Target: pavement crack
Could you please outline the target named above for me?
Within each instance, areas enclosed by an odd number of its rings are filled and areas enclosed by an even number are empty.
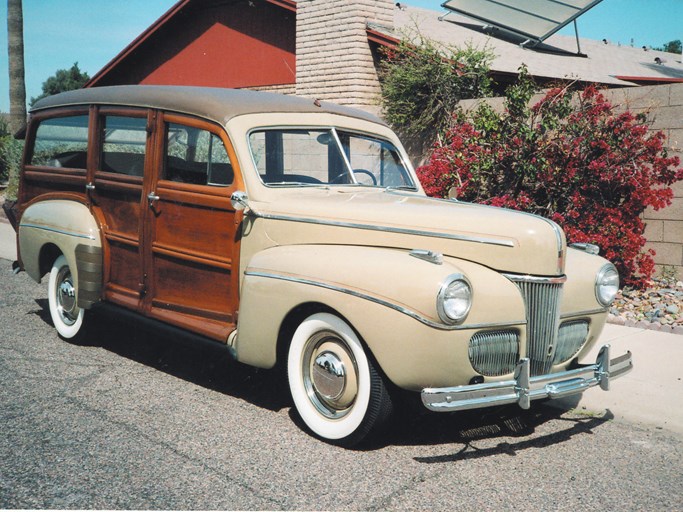
[[[416,488],[426,481],[427,478],[426,471],[421,471],[405,483],[393,491],[382,498],[378,503],[369,505],[366,510],[370,511],[389,510],[396,507],[392,505],[398,497],[399,498],[407,492]]]

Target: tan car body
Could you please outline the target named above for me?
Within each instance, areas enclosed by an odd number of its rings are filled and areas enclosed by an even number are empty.
[[[344,320],[355,331],[385,375],[395,386],[416,392],[435,388],[450,402],[450,394],[438,390],[478,383],[499,383],[507,389],[520,389],[520,365],[502,374],[484,377],[472,366],[470,342],[476,333],[513,332],[519,336],[519,357],[527,355],[528,308],[517,280],[563,283],[559,305],[560,322],[582,321],[588,329],[580,349],[566,361],[553,365],[550,373],[569,372],[599,338],[608,310],[596,297],[596,277],[608,263],[605,259],[568,247],[563,232],[556,224],[542,217],[490,207],[426,197],[395,134],[378,119],[360,112],[329,105],[294,103],[265,96],[266,103],[221,102],[221,94],[202,89],[207,101],[198,103],[180,88],[106,88],[100,97],[94,90],[66,94],[38,105],[38,115],[45,117],[51,110],[89,108],[91,123],[101,106],[121,105],[139,112],[149,108],[148,124],[165,115],[173,119],[190,114],[222,128],[214,128],[228,148],[236,178],[229,191],[241,192],[241,204],[234,203],[236,256],[222,264],[238,285],[234,315],[227,315],[223,330],[205,331],[228,346],[238,361],[268,369],[279,362],[303,312],[330,312]],[[397,148],[416,188],[412,191],[350,186],[278,187],[266,185],[259,176],[248,141],[252,130],[299,128],[344,130],[388,141]],[[105,297],[110,276],[110,236],[105,213],[95,208],[87,191],[27,192],[30,181],[24,178],[18,244],[22,266],[37,282],[49,270],[50,256],[64,253],[74,278],[78,307],[88,309]],[[471,308],[463,322],[445,323],[438,313],[437,297],[448,276],[461,275],[472,288]],[[63,179],[95,189],[90,180],[97,161],[89,152],[88,169]],[[186,250],[188,265],[208,259]],[[488,391],[484,390],[473,407],[485,405]],[[143,290],[138,301],[143,316],[150,306],[143,303]],[[146,176],[139,186],[143,194],[150,190]],[[179,312],[177,325],[192,330],[183,319]],[[522,405],[526,391],[516,391],[516,398]],[[173,312],[158,317],[174,323]],[[28,170],[44,178],[45,168]],[[601,362],[589,370],[605,373]],[[138,90],[142,99],[131,102]]]

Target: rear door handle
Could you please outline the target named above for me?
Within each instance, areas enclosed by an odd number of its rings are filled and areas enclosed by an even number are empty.
[[[150,192],[147,196],[149,207],[152,207],[154,202],[159,201],[160,199],[160,197],[153,192]]]

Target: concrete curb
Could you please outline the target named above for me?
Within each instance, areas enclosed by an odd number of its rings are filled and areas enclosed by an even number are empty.
[[[15,232],[11,225],[5,216],[3,211],[0,209],[0,258],[15,261],[17,257]]]
[[[611,344],[613,358],[629,350],[633,353],[634,368],[631,372],[611,383],[609,392],[605,392],[598,388],[591,388],[581,395],[548,402],[563,407],[571,407],[591,413],[609,410],[615,418],[648,425],[683,434],[683,365],[683,339],[674,334],[645,329],[607,324],[597,344],[582,362],[594,362],[600,347],[605,344]]]
[[[665,325],[654,322],[650,322],[643,320],[638,321],[628,320],[615,315],[609,314],[607,320],[609,324],[634,328],[652,330],[670,334],[683,335],[683,325]]]

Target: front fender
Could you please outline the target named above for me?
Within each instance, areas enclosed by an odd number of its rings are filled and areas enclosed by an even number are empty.
[[[410,256],[407,250],[350,246],[312,245],[298,245],[269,248],[254,256],[245,272],[242,291],[237,339],[234,346],[238,360],[257,366],[270,367],[276,363],[278,334],[283,321],[291,311],[302,304],[315,303],[323,304],[339,313],[358,331],[388,377],[398,385],[410,387],[419,379],[417,374],[441,381],[440,375],[451,381],[457,366],[474,376],[467,357],[467,342],[473,330],[510,324],[523,325],[525,317],[524,304],[515,285],[495,271],[467,261],[445,258],[442,264],[436,264]],[[463,325],[451,326],[441,323],[436,308],[436,297],[443,281],[454,272],[464,274],[473,285],[473,305]],[[406,374],[414,374],[410,384],[406,382]],[[442,364],[442,371],[434,370]]]

